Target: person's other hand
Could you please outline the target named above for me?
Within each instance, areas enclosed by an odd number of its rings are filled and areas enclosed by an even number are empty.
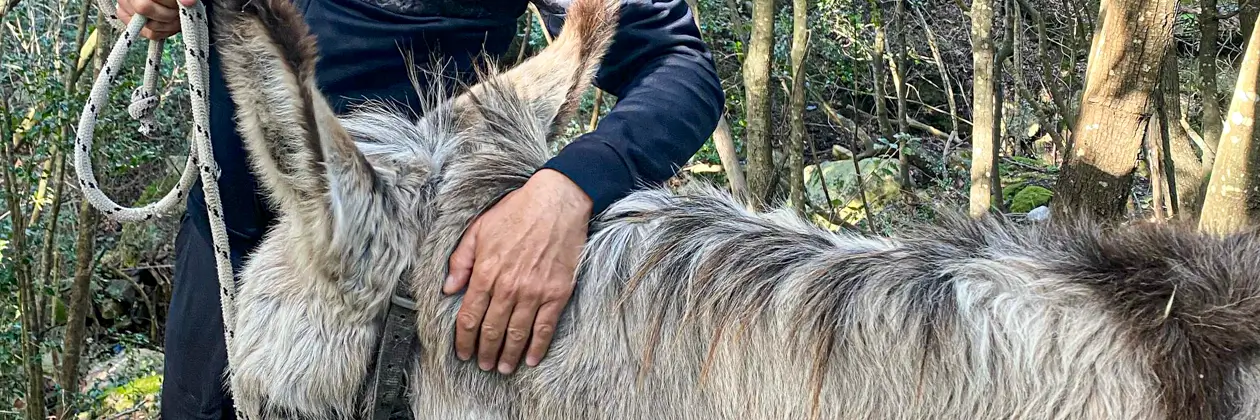
[[[449,273],[443,288],[443,293],[452,294],[468,286],[456,318],[455,349],[460,360],[470,360],[476,348],[480,368],[486,372],[497,367],[500,373],[511,374],[516,368],[528,343],[527,366],[537,366],[549,348],[560,316],[574,290],[576,266],[588,234],[587,230],[593,204],[589,196],[563,174],[550,169],[537,172],[522,188],[512,192],[473,222],[450,258]]]
[[[145,16],[148,20],[140,32],[141,36],[153,40],[159,40],[167,38],[181,31],[181,23],[178,9],[179,5],[190,6],[194,5],[197,0],[118,0],[116,15],[125,25],[130,24],[134,15]]]

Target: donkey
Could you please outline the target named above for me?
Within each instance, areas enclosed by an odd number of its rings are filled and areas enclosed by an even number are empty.
[[[1102,225],[1080,217],[1025,227],[994,217],[974,219],[952,215],[889,239],[825,231],[785,210],[752,213],[716,187],[698,183],[676,192],[659,187],[636,191],[597,216],[576,273],[577,287],[542,364],[507,376],[482,371],[453,355],[453,328],[460,297],[440,293],[448,258],[470,221],[545,163],[555,126],[571,117],[617,27],[618,0],[573,0],[561,36],[538,55],[504,72],[489,67],[478,82],[446,98],[433,89],[420,117],[377,105],[336,116],[314,84],[315,42],[289,0],[218,0],[216,34],[250,159],[281,219],[242,270],[238,301],[232,388],[237,403],[252,418],[346,419],[364,415],[363,391],[381,332],[381,315],[399,284],[416,300],[416,349],[407,384],[411,414],[418,419],[779,419],[794,418],[997,419],[1260,419],[1260,235],[1249,231],[1225,237],[1200,235],[1188,227],[1150,224]]]

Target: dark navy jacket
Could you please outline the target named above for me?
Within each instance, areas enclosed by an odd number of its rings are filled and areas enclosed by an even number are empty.
[[[619,29],[595,80],[596,86],[619,98],[615,106],[601,120],[597,129],[575,140],[545,165],[567,175],[594,200],[594,214],[643,184],[657,184],[667,179],[699,149],[715,127],[725,101],[711,57],[685,0],[623,0]],[[450,60],[458,71],[470,71],[474,59],[483,51],[493,58],[505,53],[517,32],[517,18],[527,11],[527,0],[295,0],[317,38],[321,56],[316,69],[321,89],[338,112],[364,98],[395,100],[418,108],[402,55],[406,51],[423,64],[432,53]],[[247,156],[232,119],[235,110],[223,83],[218,52],[211,48],[211,132],[215,156],[221,168],[220,188],[235,261],[260,240],[273,217],[247,164]],[[205,238],[211,238],[200,182],[189,198],[189,216]],[[559,31],[564,17],[563,0],[535,0],[553,35]]]

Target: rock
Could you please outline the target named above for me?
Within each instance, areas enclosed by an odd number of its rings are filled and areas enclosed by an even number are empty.
[[[853,153],[847,148],[837,145],[832,145],[832,153],[833,159],[838,160],[847,160],[852,159]]]
[[[1040,206],[1028,212],[1026,216],[1027,220],[1035,222],[1040,222],[1044,221],[1049,220],[1051,214],[1050,209],[1046,206]]]
[[[828,209],[827,197],[829,195],[840,219],[850,223],[856,223],[864,217],[861,197],[858,196],[858,188],[852,160],[837,160],[807,166],[804,171],[804,176],[808,201],[823,209]],[[897,159],[868,158],[860,161],[861,170],[867,199],[872,211],[879,211],[886,203],[900,196],[899,167]],[[822,178],[826,180],[827,192],[823,191],[819,175],[821,169]]]
[[[1040,186],[1031,185],[1022,189],[1014,195],[1010,207],[1010,211],[1014,213],[1025,213],[1029,212],[1035,208],[1048,204],[1053,195],[1052,191]]]
[[[84,377],[80,391],[84,395],[93,396],[99,400],[98,413],[93,413],[95,418],[144,419],[155,418],[158,411],[164,359],[162,353],[142,348],[129,348],[123,350],[108,360],[95,364]],[[115,417],[123,413],[128,413],[121,417]]]
[[[109,359],[93,365],[83,379],[81,393],[87,393],[115,385],[121,379],[130,379],[142,376],[154,372],[161,373],[163,369],[164,357],[162,353],[152,350],[141,348],[127,348],[122,350]]]

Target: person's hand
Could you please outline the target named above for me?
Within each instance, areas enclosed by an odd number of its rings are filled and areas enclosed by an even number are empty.
[[[148,19],[140,33],[143,37],[153,40],[161,40],[180,32],[181,26],[178,5],[181,4],[187,7],[195,4],[197,0],[118,0],[116,15],[125,25],[130,23],[133,16],[140,15]]]
[[[500,373],[509,374],[515,371],[528,340],[527,366],[537,366],[549,348],[560,316],[574,290],[576,265],[586,240],[592,205],[591,198],[563,174],[549,169],[537,172],[522,188],[510,193],[472,223],[450,258],[449,273],[443,288],[443,293],[452,294],[468,286],[456,318],[455,349],[460,360],[469,360],[476,348],[480,368],[486,372],[497,367]]]

